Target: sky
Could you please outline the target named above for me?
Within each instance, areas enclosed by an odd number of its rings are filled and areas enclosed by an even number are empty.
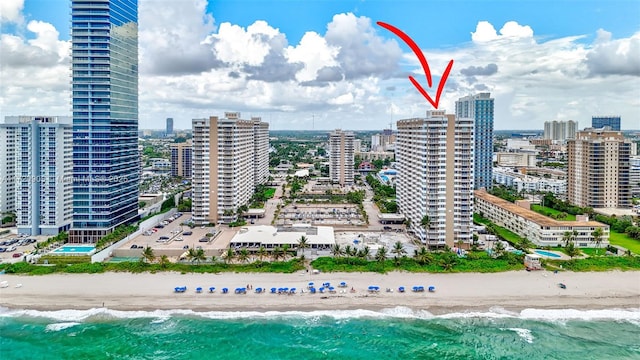
[[[225,111],[240,111],[243,118],[258,116],[270,123],[271,130],[373,130],[394,127],[397,120],[424,116],[433,108],[408,79],[412,75],[433,99],[448,61],[455,60],[444,85],[438,108],[453,113],[457,98],[489,91],[495,100],[494,129],[539,130],[547,120],[576,120],[581,128],[590,126],[592,115],[621,115],[623,129],[640,129],[640,0],[568,1],[512,1],[450,0],[446,1],[320,0],[301,1],[189,0],[139,0],[139,128],[144,129],[163,129],[166,117],[173,117],[175,129],[191,128],[191,119],[225,115]],[[10,115],[71,115],[70,72],[70,0],[1,0],[0,5],[0,118]],[[433,84],[428,87],[424,69],[410,47],[396,35],[376,24],[380,21],[394,26],[412,38],[428,62]]]

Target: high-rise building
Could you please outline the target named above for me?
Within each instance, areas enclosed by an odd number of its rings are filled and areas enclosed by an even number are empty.
[[[391,129],[384,129],[382,133],[372,135],[371,140],[371,151],[378,152],[390,150],[395,148],[394,145],[396,140],[396,136]],[[356,151],[360,151],[357,148]]]
[[[576,132],[578,131],[578,122],[572,120],[564,121],[555,121],[546,121],[544,124],[544,131],[543,138],[558,141],[565,141],[568,139],[575,139]]]
[[[166,136],[169,136],[173,134],[173,127],[174,123],[173,122],[173,118],[167,118],[166,121]]]
[[[74,189],[73,200],[73,224],[68,241],[78,243],[93,243],[112,231],[116,227],[134,220],[138,213],[139,160],[138,153],[138,7],[137,0],[72,0],[71,14],[72,28],[72,76]]]
[[[602,208],[627,208],[631,206],[630,180],[630,150],[631,142],[625,138],[621,132],[600,129],[588,128],[578,133],[576,139],[568,141],[567,190],[567,198],[570,203],[581,207]]]
[[[427,118],[416,118],[397,121],[398,131],[396,149],[396,160],[398,167],[398,175],[396,179],[396,189],[398,209],[410,222],[410,226],[423,243],[431,247],[447,246],[452,247],[460,241],[468,245],[472,238],[473,191],[474,168],[473,164],[474,132],[474,118],[457,118],[453,115],[445,114],[444,110],[427,111]],[[422,220],[428,218],[428,224]]]
[[[245,120],[240,119],[240,113],[228,111],[223,119],[213,116],[208,119],[193,119],[193,167],[192,180],[193,200],[192,211],[194,222],[198,224],[230,222],[235,220],[238,209],[250,201],[256,185],[265,183],[268,179],[268,159],[264,157],[269,151],[268,132],[268,123],[262,122],[260,118]]]
[[[614,131],[621,131],[621,116],[592,116],[592,128],[602,128],[606,126],[610,127]]]
[[[337,129],[329,134],[329,170],[331,182],[339,184],[342,186],[348,185],[352,185],[354,181],[354,141],[355,137],[353,132],[348,132]]]
[[[477,189],[483,188],[490,189],[492,185],[493,153],[494,104],[494,99],[490,97],[490,93],[481,93],[474,95],[460,98],[455,104],[455,118],[462,119],[470,118],[474,119],[475,124],[474,134],[475,132],[474,167],[474,188]]]
[[[170,145],[171,153],[171,176],[176,177],[191,178],[192,174],[192,143],[189,139],[187,142],[179,143],[173,143]]]
[[[73,212],[72,203],[73,190],[72,185],[73,168],[72,149],[72,131],[71,118],[51,116],[8,116],[0,127],[0,166],[6,179],[0,184],[3,202],[12,209],[3,209],[3,211],[16,211],[18,232],[33,235],[56,235],[62,231],[68,231],[71,225]]]

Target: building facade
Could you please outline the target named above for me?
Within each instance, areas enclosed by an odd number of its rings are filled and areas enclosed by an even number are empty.
[[[630,171],[630,152],[631,142],[625,139],[621,132],[600,129],[588,128],[577,133],[577,139],[568,141],[567,188],[567,198],[570,203],[581,207],[604,208],[629,208],[631,204]]]
[[[399,212],[410,221],[410,227],[423,243],[431,247],[440,247],[445,245],[452,247],[460,241],[468,245],[472,238],[473,192],[474,175],[473,170],[474,118],[457,118],[453,115],[447,115],[441,110],[427,111],[426,118],[399,120],[397,124],[398,134],[396,148],[396,159],[398,167],[398,174],[396,180],[396,195]],[[426,214],[429,220],[428,225],[422,226]]]
[[[138,11],[137,0],[72,0],[71,12],[72,58],[73,149],[74,192],[73,197],[73,224],[68,241],[78,243],[93,243],[112,231],[115,227],[135,220],[138,214],[138,186],[140,177],[138,151]]]
[[[621,131],[621,116],[592,116],[592,128],[602,128],[607,126],[611,128],[612,131]]]
[[[342,186],[352,185],[354,181],[354,158],[355,154],[354,143],[354,132],[346,132],[338,129],[330,133],[329,138],[329,170],[331,182],[339,184]]]
[[[208,119],[196,119],[192,120],[193,132],[193,141],[192,188],[193,192],[192,211],[194,222],[198,224],[229,222],[234,221],[240,207],[247,205],[254,192],[255,186],[268,181],[268,160],[264,161],[257,152],[268,154],[269,147],[268,138],[268,123],[262,122],[259,117],[248,120],[240,120],[240,113],[228,111],[223,119],[213,116]]]
[[[537,162],[536,154],[531,152],[497,152],[496,155],[496,161],[498,166],[513,167],[535,167]]]
[[[1,146],[0,168],[6,171],[6,184],[1,184],[2,196],[8,204],[13,204],[11,210],[16,212],[18,233],[33,235],[56,235],[62,231],[68,231],[71,225],[73,213],[73,193],[72,122],[70,117],[42,116],[7,116],[4,124],[0,124]]]
[[[460,98],[455,104],[455,114],[457,118],[462,119],[470,118],[474,119],[475,127],[474,132],[475,136],[474,141],[475,145],[474,152],[474,188],[477,189],[483,188],[490,189],[492,185],[493,153],[494,102],[494,99],[490,97],[490,93],[479,93],[479,94]]]
[[[174,177],[191,178],[192,174],[192,152],[193,152],[191,139],[186,142],[182,143],[173,143],[170,145],[171,153],[171,176]]]
[[[578,122],[572,120],[564,121],[555,121],[546,121],[544,124],[544,139],[548,139],[556,141],[565,141],[568,139],[575,139],[576,132],[578,131]]]
[[[174,123],[173,118],[167,118],[166,121],[166,135],[169,136],[173,134],[173,129]]]
[[[557,197],[563,200],[566,200],[567,186],[567,180],[562,180],[532,176],[521,173],[515,172],[511,169],[505,168],[493,168],[493,178],[495,183],[515,188],[518,193],[525,192],[531,193],[542,192],[551,192]]]
[[[518,235],[531,241],[536,245],[542,247],[548,247],[565,246],[565,234],[569,231],[573,236],[573,231],[577,231],[577,236],[572,240],[577,247],[606,247],[609,243],[609,226],[595,221],[560,221],[550,218],[531,210],[527,207],[523,207],[492,195],[483,190],[475,190],[475,211],[495,224],[511,231]],[[598,228],[603,229],[600,243],[596,242],[593,232]]]
[[[630,169],[629,173],[631,192],[633,197],[640,197],[640,156],[634,156],[630,158]]]

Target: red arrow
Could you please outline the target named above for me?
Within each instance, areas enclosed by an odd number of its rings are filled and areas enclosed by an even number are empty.
[[[424,55],[416,43],[406,34],[399,29],[389,24],[378,21],[377,24],[382,27],[390,31],[402,39],[412,50],[418,58],[425,73],[428,86],[430,89],[432,86],[432,79],[430,69],[427,61]],[[415,79],[414,77],[410,75],[409,79],[416,88],[427,100],[431,104],[437,109],[442,91],[453,65],[454,60],[451,59],[441,78],[437,89],[435,102]]]

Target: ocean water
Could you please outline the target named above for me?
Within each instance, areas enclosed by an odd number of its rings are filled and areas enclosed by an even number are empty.
[[[462,312],[435,316],[427,312],[398,308],[377,312],[364,310],[300,312],[195,312],[186,310],[164,311],[117,311],[105,309],[50,311],[12,310],[0,308],[0,359],[304,359],[561,359],[640,359],[640,309],[622,310],[545,310],[527,309],[516,313],[497,308],[483,313]]]

